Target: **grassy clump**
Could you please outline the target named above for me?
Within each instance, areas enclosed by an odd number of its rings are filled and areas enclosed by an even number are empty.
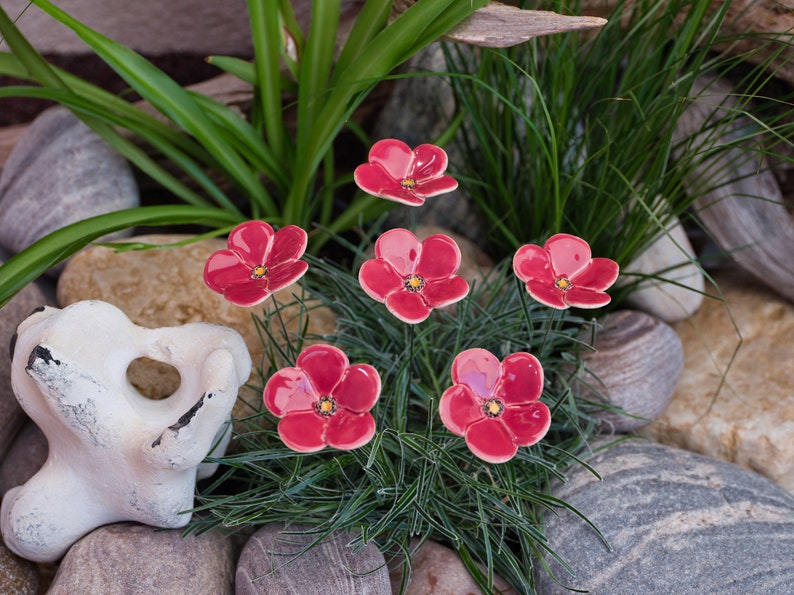
[[[522,592],[533,592],[533,572],[541,553],[550,552],[543,532],[542,511],[569,506],[549,494],[549,480],[560,479],[586,447],[596,425],[583,411],[583,403],[568,389],[568,380],[578,365],[577,352],[592,340],[596,322],[534,304],[504,265],[471,292],[455,311],[436,311],[427,321],[413,327],[403,324],[360,290],[355,273],[328,262],[314,261],[307,282],[312,296],[338,313],[339,331],[328,337],[291,336],[286,344],[281,336],[267,336],[272,367],[292,365],[304,338],[332,343],[347,353],[351,361],[372,364],[382,376],[383,392],[373,411],[378,429],[372,442],[352,452],[329,450],[314,454],[297,454],[284,446],[273,428],[276,421],[266,410],[247,419],[236,437],[238,452],[220,460],[225,472],[199,494],[200,507],[192,530],[252,526],[275,522],[300,522],[314,525],[317,541],[336,530],[354,531],[353,548],[374,541],[383,552],[408,564],[411,550],[429,538],[444,542],[457,551],[483,591],[493,592],[493,573],[499,574]],[[450,384],[451,361],[460,351],[474,347],[487,348],[500,358],[518,351],[530,351],[542,362],[547,380],[542,399],[553,412],[552,426],[544,441],[523,449],[508,463],[495,465],[482,462],[469,452],[464,440],[446,431],[437,414],[438,399]]]

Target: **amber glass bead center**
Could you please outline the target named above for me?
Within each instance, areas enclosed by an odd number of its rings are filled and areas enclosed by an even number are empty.
[[[330,396],[322,396],[318,401],[315,406],[317,413],[325,417],[333,415],[336,411],[337,405],[334,399]]]
[[[500,399],[493,398],[486,401],[483,405],[483,409],[486,415],[492,418],[499,417],[502,413],[504,409],[504,405]]]
[[[268,272],[267,267],[263,265],[258,265],[253,268],[251,272],[251,279],[260,279],[266,276]]]

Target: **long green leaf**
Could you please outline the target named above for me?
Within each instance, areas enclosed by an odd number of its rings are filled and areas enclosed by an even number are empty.
[[[50,268],[59,263],[102,236],[139,225],[156,226],[191,224],[218,226],[232,225],[241,222],[240,218],[222,209],[184,205],[169,205],[134,208],[110,213],[89,218],[63,227],[42,238],[10,259],[0,267],[0,307],[4,306],[15,294]]]
[[[46,0],[33,0],[35,4],[53,18],[70,28],[86,43],[120,76],[143,97],[175,123],[193,136],[211,153],[225,169],[229,177],[249,194],[251,199],[263,205],[267,204],[268,198],[256,174],[241,157],[225,142],[217,126],[196,103],[185,89],[137,53],[92,30]]]

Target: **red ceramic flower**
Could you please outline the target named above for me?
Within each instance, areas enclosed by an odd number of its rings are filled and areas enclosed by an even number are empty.
[[[290,448],[299,452],[314,452],[328,446],[344,450],[355,449],[369,442],[375,433],[375,420],[369,412],[380,396],[381,382],[378,372],[368,364],[349,365],[348,357],[339,349],[330,345],[316,344],[304,349],[297,358],[296,367],[284,368],[276,372],[267,382],[263,393],[264,403],[269,411],[281,419],[278,425],[278,432],[283,442]]]
[[[444,174],[448,160],[445,151],[439,147],[429,144],[421,144],[413,150],[404,142],[394,139],[384,139],[374,144],[369,152],[368,163],[360,165],[354,172],[354,178],[359,188],[372,195],[412,206],[421,206],[426,198],[453,191],[458,185],[456,180]]]
[[[439,406],[440,417],[448,430],[457,435],[464,436],[469,449],[479,458],[491,463],[502,463],[508,461],[516,454],[518,446],[528,446],[536,443],[544,437],[550,426],[551,417],[548,407],[538,400],[542,392],[544,380],[542,367],[537,359],[529,353],[519,352],[508,356],[501,363],[490,351],[475,348],[460,353],[454,360],[451,373],[453,385],[443,393]]]
[[[610,296],[603,292],[616,281],[619,271],[617,263],[607,258],[591,258],[591,250],[587,242],[576,236],[560,233],[548,239],[543,248],[536,245],[525,245],[518,249],[513,260],[513,268],[517,277],[525,283],[528,293],[537,301],[552,308],[565,309],[571,306],[581,308],[597,308],[610,303]]]
[[[297,281],[307,270],[309,264],[298,259],[304,254],[307,243],[307,233],[299,227],[290,224],[275,232],[270,225],[262,221],[253,220],[243,223],[232,230],[228,238],[228,249],[215,252],[207,260],[204,271],[204,281],[210,289],[223,295],[231,303],[244,307],[253,306],[265,300],[273,293]]]
[[[456,273],[461,261],[461,252],[454,240],[443,234],[431,235],[421,243],[416,236],[406,229],[399,228],[387,231],[378,238],[375,245],[375,258],[364,262],[359,272],[359,282],[366,293],[374,299],[385,304],[389,311],[400,320],[413,324],[424,321],[433,309],[454,303],[465,297],[469,289],[468,283]]]

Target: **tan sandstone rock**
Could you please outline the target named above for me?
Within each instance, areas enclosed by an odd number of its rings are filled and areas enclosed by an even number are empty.
[[[251,308],[243,308],[230,304],[220,295],[208,290],[203,281],[203,268],[208,257],[215,251],[226,248],[225,239],[213,238],[170,248],[117,252],[108,247],[92,246],[74,256],[60,277],[57,289],[58,304],[63,307],[80,300],[96,299],[108,302],[120,308],[135,324],[149,328],[178,325],[199,321],[212,322],[229,326],[241,334],[251,354],[254,367],[249,383],[258,386],[263,385],[257,368],[263,368],[263,374],[269,373],[264,347],[253,318],[274,311],[272,300]],[[174,370],[154,368],[146,362],[138,362],[138,369],[133,368],[129,374],[131,381],[142,394],[152,397],[166,397],[179,382]],[[297,284],[276,293],[276,298],[281,306],[282,318],[290,335],[294,336],[302,322],[300,314],[301,308],[292,295],[302,295],[301,285]],[[336,326],[336,316],[329,310],[309,301],[308,307],[316,306],[310,312],[307,332],[311,335],[331,334]],[[133,237],[128,240],[148,244],[164,245],[184,241],[191,236],[162,234]],[[245,389],[241,394],[242,399],[258,406],[261,396]],[[275,316],[271,326],[276,337],[281,337],[281,324]],[[245,410],[241,402],[234,414],[240,416]]]
[[[716,280],[726,302],[708,298],[696,315],[689,320],[678,323],[675,327],[684,346],[684,370],[671,402],[656,422],[645,427],[641,433],[663,442],[742,465],[763,474],[790,491],[794,490],[794,343],[794,306],[744,274],[733,273],[719,275]]]

